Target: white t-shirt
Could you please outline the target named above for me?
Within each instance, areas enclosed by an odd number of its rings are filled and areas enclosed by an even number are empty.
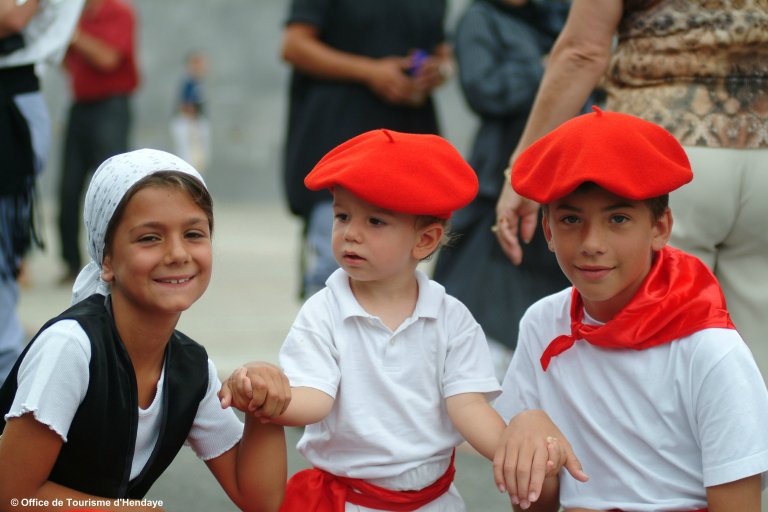
[[[563,470],[560,474],[560,498],[562,506],[604,510],[614,508],[637,511],[686,510],[706,507],[706,487],[768,472],[768,392],[750,352],[736,330],[714,328],[702,330],[688,337],[640,351],[597,348],[583,340],[552,359],[547,371],[543,372],[539,357],[556,336],[570,333],[570,288],[545,298],[530,307],[521,321],[519,342],[503,384],[503,393],[495,405],[505,420],[526,409],[544,409],[572,444],[590,480],[580,484]],[[598,323],[585,315],[585,323]]]
[[[78,322],[74,320],[61,320],[51,325],[39,335],[25,356],[18,373],[18,389],[6,420],[32,412],[37,421],[48,426],[66,442],[68,432],[76,411],[86,394],[89,382],[89,366],[91,354],[90,341]],[[208,387],[185,443],[190,446],[199,458],[208,460],[223,454],[238,442],[242,436],[244,426],[231,409],[222,410],[217,394],[221,386],[213,361],[208,359]],[[159,435],[159,425],[165,373],[163,368],[154,400],[147,409],[139,409],[139,415],[136,443],[130,479],[137,477],[148,461]]]
[[[438,478],[447,468],[452,451],[462,440],[446,413],[445,398],[468,391],[483,393],[490,399],[498,395],[500,387],[494,373],[486,341],[480,327],[463,304],[445,293],[444,288],[417,270],[419,296],[413,314],[393,332],[378,318],[367,313],[357,301],[350,288],[347,274],[339,268],[327,281],[327,287],[307,300],[298,315],[280,352],[280,362],[293,387],[312,387],[336,398],[330,414],[319,423],[308,425],[298,445],[299,451],[315,466],[337,475],[365,479],[383,487],[400,490],[424,488]]]

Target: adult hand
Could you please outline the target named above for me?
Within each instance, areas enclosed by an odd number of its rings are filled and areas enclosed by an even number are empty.
[[[505,180],[496,207],[497,221],[494,230],[501,246],[505,253],[515,265],[521,265],[523,258],[523,250],[520,242],[529,243],[535,232],[538,218],[539,204],[521,196],[515,192],[508,180]]]
[[[406,57],[385,57],[375,61],[371,69],[367,82],[368,87],[378,96],[386,102],[397,105],[403,105],[410,104],[416,91],[416,87],[415,80],[408,76],[405,72],[410,65],[410,60]]]

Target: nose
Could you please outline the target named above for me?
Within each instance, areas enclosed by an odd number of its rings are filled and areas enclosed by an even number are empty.
[[[189,258],[189,251],[188,251],[183,236],[172,236],[167,239],[166,264],[175,264],[187,262]]]
[[[344,230],[344,240],[351,242],[359,242],[361,237],[362,230],[356,221],[352,220],[345,225]]]
[[[582,241],[582,251],[586,254],[591,255],[602,254],[605,250],[606,236],[605,229],[598,223],[585,223]]]

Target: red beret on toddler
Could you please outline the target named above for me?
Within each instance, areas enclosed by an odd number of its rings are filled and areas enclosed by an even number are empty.
[[[436,135],[403,133],[389,130],[380,129],[363,133],[341,144],[325,155],[305,178],[304,183],[312,191],[341,186],[367,202],[389,210],[416,215],[428,215],[446,219],[450,217],[452,212],[465,206],[472,201],[478,190],[478,182],[475,172],[452,145],[446,140]]]
[[[693,176],[687,156],[678,141],[668,132],[658,125],[631,115],[603,111],[593,106],[594,112],[576,117],[566,122],[528,147],[514,163],[511,182],[514,189],[521,195],[540,203],[547,203],[570,194],[582,183],[593,182],[618,196],[633,200],[642,200],[667,194],[692,180]]]

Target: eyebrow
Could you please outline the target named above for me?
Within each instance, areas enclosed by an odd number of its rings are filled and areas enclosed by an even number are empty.
[[[147,228],[154,228],[156,229],[163,228],[167,225],[160,221],[147,221],[149,222],[142,223],[131,228],[132,231],[136,229]],[[208,219],[203,217],[193,217],[183,223],[184,227],[192,226],[203,223],[208,225]]]
[[[602,210],[608,212],[617,210],[621,209],[634,208],[638,205],[628,202],[622,202],[618,203],[615,203],[606,207]],[[564,210],[562,211],[579,212],[583,210],[583,209],[573,205],[567,203],[563,203],[558,205],[555,209],[557,211]]]

